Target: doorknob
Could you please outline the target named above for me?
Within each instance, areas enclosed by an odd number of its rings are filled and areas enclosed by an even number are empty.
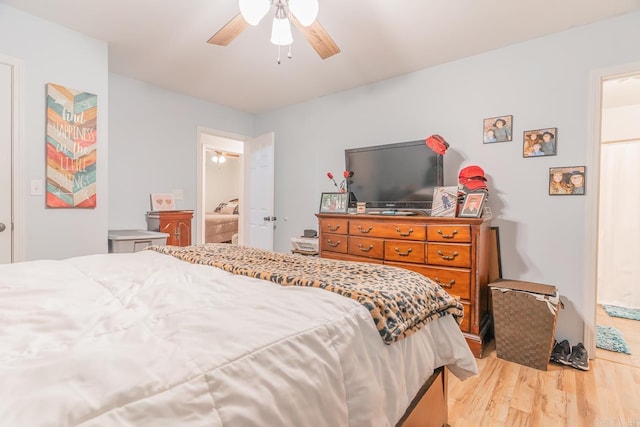
[[[0,223],[0,232],[2,232],[6,229],[6,225],[4,223]]]

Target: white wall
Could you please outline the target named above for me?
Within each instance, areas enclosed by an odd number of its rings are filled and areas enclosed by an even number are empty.
[[[640,104],[636,105],[629,105],[611,108],[606,108],[602,110],[602,121],[601,138],[603,142],[612,141],[616,141],[637,139],[640,135]]]
[[[640,269],[637,258],[637,243],[640,239],[640,227],[637,220],[640,216],[640,198],[635,197],[640,179],[638,164],[640,157],[640,96],[634,92],[627,92],[630,99],[638,103],[634,105],[627,105],[603,109],[601,131],[601,158],[600,197],[598,235],[599,242],[598,259],[597,303],[614,305],[632,308],[640,308]],[[603,98],[606,102],[608,88],[605,84]],[[625,141],[605,143],[609,141]]]
[[[25,202],[26,228],[25,256],[27,260],[43,258],[64,258],[79,255],[107,252],[107,220],[109,200],[108,188],[109,108],[108,77],[108,51],[106,42],[95,40],[65,28],[0,4],[0,53],[23,60],[25,65],[24,102],[25,130],[23,176],[27,194],[30,180],[35,179],[45,180],[45,131],[46,109],[46,83],[55,83],[74,89],[98,95],[97,148],[97,209],[46,209],[44,196],[29,196]]]
[[[183,190],[184,199],[175,201],[178,209],[196,210],[197,140],[197,130],[199,126],[241,135],[252,135],[253,116],[198,99],[181,95],[134,79],[111,73],[109,77],[110,109],[110,153],[109,157],[110,171],[109,182],[110,188],[109,229],[146,229],[145,213],[150,210],[149,194],[153,192],[172,192],[177,189]],[[194,240],[196,226],[192,226]]]
[[[557,335],[575,343],[583,338],[586,206],[587,196],[548,196],[548,171],[550,167],[585,165],[587,157],[589,80],[591,71],[614,65],[634,62],[640,60],[640,50],[630,47],[630,40],[640,40],[640,13],[635,13],[490,52],[256,116],[255,134],[276,131],[276,215],[279,219],[275,239],[276,250],[289,251],[290,237],[299,235],[304,228],[317,228],[316,214],[321,191],[332,191],[332,184],[326,177],[327,170],[337,174],[344,169],[344,148],[420,139],[434,133],[442,134],[452,146],[445,156],[445,185],[455,185],[458,170],[468,164],[481,165],[489,177],[490,205],[494,215],[493,225],[500,227],[503,273],[505,277],[557,285],[567,308],[561,312]],[[549,127],[558,127],[558,156],[542,158],[522,158],[522,131]],[[482,118],[514,114],[514,142],[483,145],[482,140]]]

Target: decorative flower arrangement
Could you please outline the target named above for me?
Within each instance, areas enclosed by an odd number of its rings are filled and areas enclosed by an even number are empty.
[[[343,173],[343,180],[342,180],[339,185],[334,178],[334,176],[331,172],[327,172],[327,177],[332,181],[335,186],[339,191],[340,192],[346,192],[346,189],[347,179],[352,177],[354,175],[353,171],[349,171],[345,170]]]

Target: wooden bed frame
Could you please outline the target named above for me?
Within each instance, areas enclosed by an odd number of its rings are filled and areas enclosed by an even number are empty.
[[[447,382],[448,370],[444,367],[440,367],[435,370],[433,375],[430,376],[418,392],[407,409],[404,415],[396,425],[396,427],[448,427]]]

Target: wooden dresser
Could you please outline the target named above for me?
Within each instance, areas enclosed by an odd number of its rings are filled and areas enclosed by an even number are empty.
[[[320,238],[319,247],[321,257],[352,261],[380,263],[414,270],[432,279],[461,301],[464,309],[464,318],[460,327],[475,357],[481,357],[491,321],[488,298],[489,254],[489,220],[484,219],[358,214],[317,214],[319,221]]]
[[[169,233],[166,243],[167,245],[182,246],[187,246],[191,245],[191,223],[193,215],[193,211],[187,210],[179,211],[151,211],[146,214],[147,225],[148,230]]]

